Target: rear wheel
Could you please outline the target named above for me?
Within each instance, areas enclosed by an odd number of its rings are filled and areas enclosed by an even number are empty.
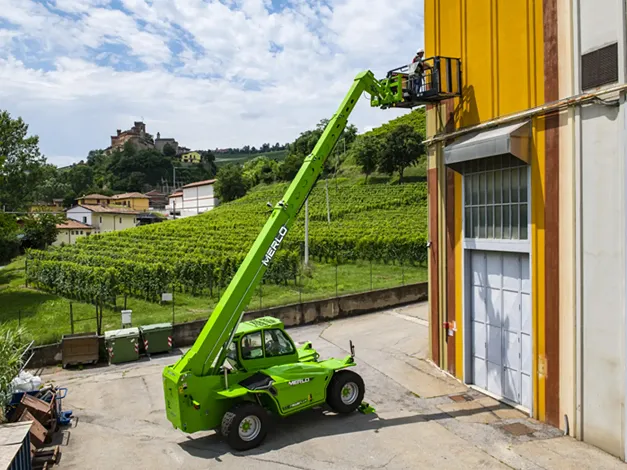
[[[363,379],[356,373],[348,370],[343,370],[334,374],[328,387],[327,394],[327,403],[333,410],[339,413],[350,413],[356,410],[362,402],[365,391],[365,387]]]
[[[235,405],[232,409],[224,414],[221,426],[221,433],[231,448],[240,451],[249,450],[261,444],[267,434],[268,418],[267,414],[264,408],[255,403],[246,402]]]

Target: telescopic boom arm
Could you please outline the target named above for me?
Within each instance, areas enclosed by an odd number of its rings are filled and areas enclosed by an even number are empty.
[[[400,92],[393,92],[388,80],[378,81],[369,70],[357,75],[350,89],[338,110],[329,122],[311,154],[305,158],[303,165],[290,185],[283,199],[274,206],[272,213],[204,327],[193,346],[172,368],[178,373],[189,372],[195,376],[202,376],[219,370],[223,362],[242,315],[262,277],[321,173],[325,162],[335,146],[346,125],[349,117],[362,93],[367,92],[371,97],[371,106],[386,108],[403,100]]]

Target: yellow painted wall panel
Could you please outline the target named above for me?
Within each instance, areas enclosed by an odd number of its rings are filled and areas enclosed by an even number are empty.
[[[435,30],[437,23],[435,20],[435,10],[436,0],[424,0],[424,15],[425,19],[424,26],[424,36],[425,42],[424,46],[425,52],[425,56],[432,56],[437,54],[436,50]]]
[[[492,70],[493,59],[491,54],[492,46],[491,20],[492,0],[464,0],[463,20],[466,30],[463,59],[463,89],[464,99],[463,114],[461,118],[462,126],[474,125],[494,117],[492,95],[493,91]]]
[[[498,2],[496,10],[496,43],[495,48],[497,56],[496,77],[496,115],[505,115],[530,108],[535,100],[531,94],[532,87],[530,83],[533,79],[531,73],[531,64],[535,59],[535,54],[531,53],[528,38],[533,39],[534,32],[533,13],[533,6],[526,0],[512,0],[505,2]]]
[[[438,2],[439,6],[440,27],[441,31],[439,43],[439,47],[435,54],[448,57],[455,57],[459,58],[461,55],[461,0],[446,0]]]

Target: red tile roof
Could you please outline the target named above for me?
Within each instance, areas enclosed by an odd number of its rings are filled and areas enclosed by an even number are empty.
[[[107,200],[111,198],[109,197],[104,195],[98,194],[92,194],[84,196],[83,196],[77,199],[103,199]]]
[[[94,227],[91,227],[91,226],[72,219],[68,219],[61,223],[56,225],[57,230],[58,229],[91,229]]]
[[[168,196],[170,198],[181,196],[183,195],[183,192],[181,191],[177,191]]]
[[[198,186],[207,185],[215,183],[216,179],[210,179],[212,180],[207,180],[191,183],[184,186],[182,187],[185,188],[196,187]]]
[[[138,211],[122,208],[124,207],[114,207],[94,205],[80,204],[78,206],[86,209],[96,213],[105,213],[128,214],[140,214],[140,212]]]
[[[120,199],[129,199],[136,198],[149,199],[147,198],[149,197],[144,194],[137,192],[129,192],[131,193],[118,194],[111,197],[111,199],[115,200]]]

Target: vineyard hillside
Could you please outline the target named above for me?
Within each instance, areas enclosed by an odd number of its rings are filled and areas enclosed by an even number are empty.
[[[219,167],[225,164],[232,163],[242,164],[259,157],[266,157],[266,158],[278,161],[283,161],[288,154],[288,150],[279,150],[275,151],[271,151],[263,153],[246,154],[236,153],[217,153],[215,163]]]
[[[408,113],[398,117],[371,130],[362,135],[375,135],[380,136],[386,134],[396,127],[403,125],[408,125],[412,127],[424,137],[426,132],[426,116],[424,107],[420,107]]]
[[[288,183],[257,187],[246,196],[201,215],[115,232],[82,238],[74,245],[29,253],[27,278],[36,286],[63,296],[84,301],[106,300],[125,294],[156,302],[161,292],[174,285],[176,291],[194,294],[211,294],[227,285],[269,216],[268,202],[276,203],[288,187]],[[310,196],[310,254],[317,263],[343,265],[365,260],[381,264],[401,263],[407,266],[426,263],[426,231],[427,215],[425,183],[363,185],[360,181],[339,178],[328,183],[330,219],[328,223],[324,181],[319,182]],[[304,233],[304,210],[297,220],[265,276],[264,282],[281,285],[295,282],[301,268]]]

